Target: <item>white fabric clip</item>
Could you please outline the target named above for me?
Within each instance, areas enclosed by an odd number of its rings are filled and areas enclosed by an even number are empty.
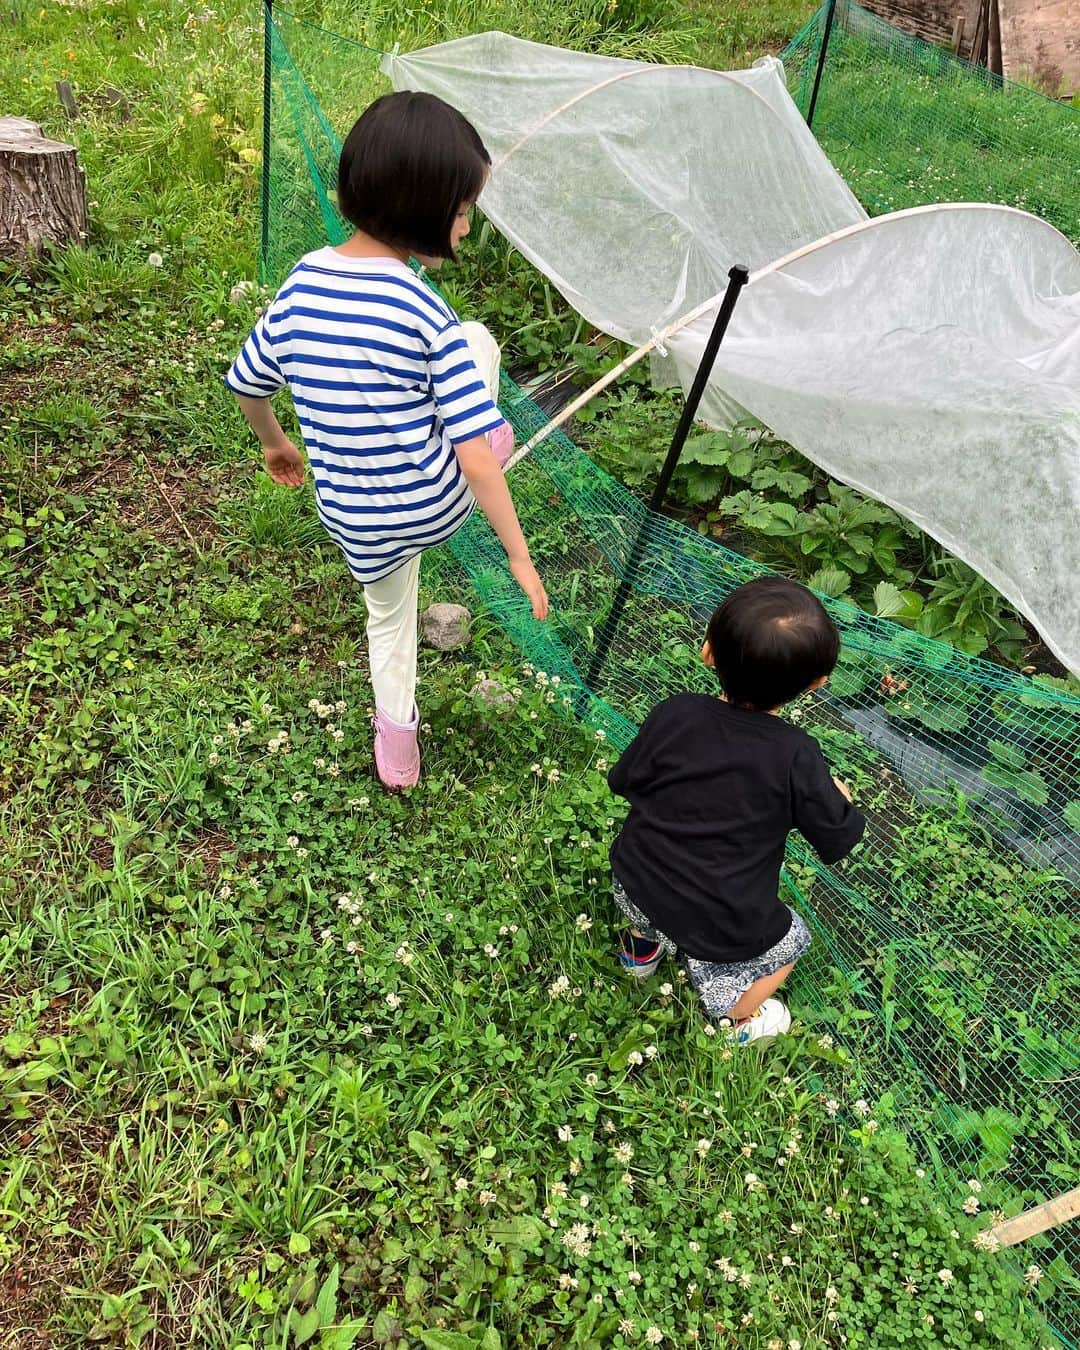
[[[668,353],[667,349],[661,340],[659,331],[654,327],[650,327],[650,334],[655,351],[663,358],[667,357]]]

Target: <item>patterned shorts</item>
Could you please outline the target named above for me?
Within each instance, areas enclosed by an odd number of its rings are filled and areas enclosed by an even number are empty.
[[[658,943],[667,955],[680,959],[686,970],[691,984],[701,998],[705,1014],[711,1018],[723,1017],[755,982],[800,959],[810,947],[812,939],[809,930],[800,915],[789,908],[792,920],[790,929],[783,939],[765,952],[749,960],[733,963],[716,963],[679,955],[676,944],[664,934],[652,927],[648,919],[633,903],[618,880],[613,878],[614,899],[619,910],[644,938]]]

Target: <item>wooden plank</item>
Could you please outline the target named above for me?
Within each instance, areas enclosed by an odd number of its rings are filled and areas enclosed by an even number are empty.
[[[1011,1246],[1065,1223],[1080,1216],[1080,1186],[996,1226],[991,1230],[1002,1246]]]

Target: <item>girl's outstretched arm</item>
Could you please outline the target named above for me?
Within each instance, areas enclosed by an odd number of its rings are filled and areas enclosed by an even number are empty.
[[[547,619],[548,603],[545,589],[532,563],[504,475],[493,454],[486,437],[478,436],[463,442],[455,447],[460,466],[478,503],[498,536],[507,554],[511,572],[531,603],[534,617],[540,620]]]
[[[263,446],[265,464],[268,472],[274,481],[289,486],[301,486],[304,480],[304,459],[300,452],[283,431],[273,411],[270,399],[236,394],[242,412]]]

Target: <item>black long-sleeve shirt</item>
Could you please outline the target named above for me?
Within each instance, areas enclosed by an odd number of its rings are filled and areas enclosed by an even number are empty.
[[[635,905],[688,956],[727,964],[754,958],[779,942],[790,928],[790,913],[778,897],[780,871],[787,834],[797,828],[826,864],[841,860],[861,838],[866,819],[838,790],[816,740],[776,715],[743,709],[712,696],[688,693],[671,697],[651,710],[633,742],[609,772],[609,787],[630,802],[630,812],[610,851],[612,870]]]

